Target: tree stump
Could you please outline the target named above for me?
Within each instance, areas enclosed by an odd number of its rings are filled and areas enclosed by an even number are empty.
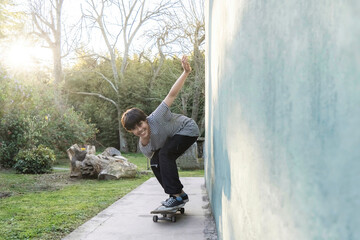
[[[90,146],[85,148],[81,148],[76,144],[67,149],[67,153],[70,161],[70,165],[71,169],[70,177],[77,178],[86,178],[109,179],[132,178],[136,176],[137,170],[137,166],[129,161],[121,155],[120,151],[114,148],[108,148],[102,153],[98,155],[95,155],[95,146]]]

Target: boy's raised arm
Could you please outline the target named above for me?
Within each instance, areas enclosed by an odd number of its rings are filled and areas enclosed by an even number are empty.
[[[184,70],[184,71],[182,74],[176,81],[173,85],[168,94],[165,98],[164,101],[167,105],[169,107],[170,107],[176,98],[181,89],[182,88],[187,77],[191,71],[191,68],[186,56],[183,56],[182,59],[182,66]]]

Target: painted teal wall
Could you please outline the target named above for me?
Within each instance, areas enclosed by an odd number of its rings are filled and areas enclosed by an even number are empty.
[[[322,0],[318,1],[302,0],[208,0],[206,4],[206,111],[205,170],[207,186],[220,239],[266,239],[277,240],[302,239],[306,240],[319,239],[360,239],[360,41],[360,0]]]

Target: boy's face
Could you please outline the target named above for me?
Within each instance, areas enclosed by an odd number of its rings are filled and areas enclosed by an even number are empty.
[[[148,124],[147,121],[140,121],[139,124],[137,124],[133,130],[129,130],[136,136],[137,136],[141,138],[146,138],[150,137],[150,129]]]

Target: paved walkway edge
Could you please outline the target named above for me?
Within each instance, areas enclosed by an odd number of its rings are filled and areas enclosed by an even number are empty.
[[[185,239],[189,240],[210,239],[216,239],[215,225],[213,223],[206,192],[203,177],[187,177],[181,179],[185,191],[188,195],[190,200],[185,206],[185,214],[181,215],[180,213],[176,215],[177,219],[175,223],[166,221],[152,222],[153,215],[149,213],[160,205],[161,200],[166,200],[167,196],[155,178],[151,178],[116,202],[82,225],[67,236],[62,240],[97,240],[101,239],[108,240],[155,239]]]

